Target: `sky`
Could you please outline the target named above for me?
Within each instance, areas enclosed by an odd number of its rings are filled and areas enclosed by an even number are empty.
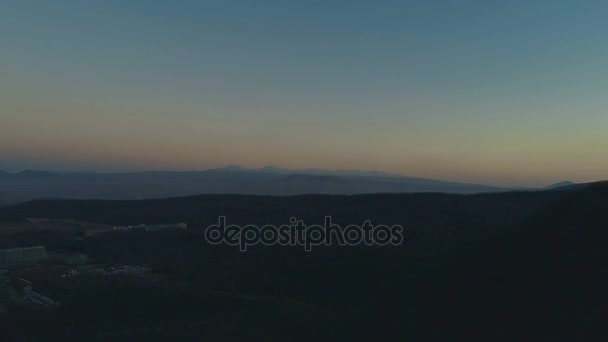
[[[198,170],[234,164],[252,168],[275,164],[283,167],[375,170],[421,177],[509,186],[539,186],[565,180],[581,182],[608,179],[608,2],[551,0],[501,1],[360,1],[354,0],[266,1],[246,0],[194,1],[35,1],[0,1],[0,169],[15,171],[20,169],[124,171],[133,170]]]

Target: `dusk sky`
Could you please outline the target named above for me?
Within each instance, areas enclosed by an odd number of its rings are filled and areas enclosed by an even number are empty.
[[[413,176],[499,185],[540,186],[563,180],[580,181],[608,179],[608,2],[551,0],[501,1],[83,1],[14,1],[0,1],[0,169],[16,171],[26,168],[57,170],[198,170],[234,164],[249,167],[272,165],[293,168],[361,169],[391,172]]]

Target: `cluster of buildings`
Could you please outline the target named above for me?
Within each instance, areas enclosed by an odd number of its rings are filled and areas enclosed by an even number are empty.
[[[177,223],[175,224],[169,224],[147,225],[144,224],[131,226],[118,226],[110,227],[112,226],[100,227],[90,227],[85,230],[85,236],[89,236],[116,231],[120,232],[133,231],[147,231],[145,232],[168,230],[187,229],[187,223]]]
[[[35,246],[31,247],[19,248],[6,249],[0,250],[0,265],[11,265],[24,263],[31,262],[43,259],[47,257],[46,247],[42,246]]]
[[[40,217],[29,217],[25,219],[27,222],[32,223],[38,224],[41,223],[64,223],[62,224],[70,223],[74,223],[77,221],[73,219],[59,219]]]
[[[12,277],[11,281],[14,287],[22,293],[24,299],[36,304],[42,305],[51,308],[58,308],[60,305],[60,303],[52,298],[33,290],[32,282],[22,278],[18,277]]]
[[[34,246],[30,247],[5,249],[0,250],[0,266],[11,266],[25,264],[47,258],[47,252],[45,246]],[[11,282],[14,288],[18,290],[22,293],[25,300],[48,307],[54,308],[59,307],[60,303],[51,298],[33,290],[31,281],[18,277],[12,277]],[[3,270],[0,275],[0,279],[4,283],[7,277],[7,271]],[[6,286],[3,285],[1,289],[5,297],[8,294]],[[8,298],[0,298],[4,301]]]
[[[138,265],[122,265],[118,266],[114,266],[106,268],[103,272],[106,274],[137,274],[146,272],[146,268],[143,267]]]

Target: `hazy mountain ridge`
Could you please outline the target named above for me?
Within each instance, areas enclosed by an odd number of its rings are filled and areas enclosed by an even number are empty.
[[[550,185],[545,188],[548,191],[570,191],[581,190],[591,185],[596,183],[600,183],[601,182],[589,183],[576,183],[568,181],[564,181]]]
[[[546,189],[550,189],[562,187],[567,186],[576,185],[576,183],[569,181],[563,181],[556,183],[546,186]]]
[[[501,191],[506,189],[498,187],[395,175],[386,173],[351,170],[339,170],[303,169],[293,170],[270,166],[258,169],[247,169],[236,166],[200,171],[159,171],[108,173],[78,172],[56,173],[29,170],[0,177],[0,191],[21,195],[31,198],[89,198],[112,199],[139,199],[184,196],[209,193],[230,193],[268,195],[291,195],[311,193],[346,194],[395,192],[430,192],[467,193]]]

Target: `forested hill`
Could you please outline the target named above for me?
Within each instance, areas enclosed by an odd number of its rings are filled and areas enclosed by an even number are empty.
[[[66,218],[117,224],[157,223],[183,221],[192,224],[209,224],[215,222],[219,215],[226,215],[237,223],[261,224],[266,223],[283,223],[291,217],[313,220],[320,220],[326,215],[331,215],[340,222],[355,223],[365,219],[379,220],[388,223],[410,223],[416,221],[432,221],[441,220],[451,224],[467,221],[493,221],[505,223],[520,219],[560,198],[566,197],[567,192],[531,191],[533,192],[512,192],[466,195],[431,193],[397,194],[333,195],[268,196],[246,195],[208,195],[146,200],[86,200],[42,199],[0,208],[0,221],[22,220],[28,217]]]
[[[219,216],[226,216],[227,222],[241,225],[288,224],[291,217],[303,220],[305,224],[323,224],[325,216],[331,216],[334,223],[342,225],[360,224],[369,219],[372,224],[401,225],[405,228],[409,246],[423,246],[427,248],[441,249],[444,243],[468,240],[478,235],[512,226],[524,221],[537,211],[566,196],[568,192],[536,191],[532,192],[513,192],[465,195],[430,193],[406,194],[324,195],[274,196],[238,195],[203,195],[187,197],[146,200],[126,200],[122,201],[102,200],[36,200],[16,205],[0,208],[0,222],[21,221],[29,217],[42,217],[60,219],[70,219],[118,225],[129,225],[186,222],[190,229],[201,229],[217,222]]]
[[[294,339],[319,340],[377,338],[379,332],[394,340],[471,340],[475,341],[606,340],[605,318],[608,313],[608,277],[605,272],[607,259],[608,183],[597,183],[577,191],[514,192],[473,195],[421,194],[336,196],[316,195],[286,197],[223,195],[211,195],[139,201],[37,200],[0,209],[0,222],[19,221],[27,217],[71,218],[89,221],[128,224],[187,221],[190,229],[155,233],[109,233],[61,245],[85,252],[97,262],[128,263],[146,263],[156,270],[173,276],[188,288],[182,289],[144,286],[134,291],[130,283],[123,285],[89,282],[89,288],[65,297],[65,309],[55,316],[48,315],[36,320],[39,329],[32,330],[30,320],[9,327],[24,336],[89,339],[109,332],[124,337],[138,334],[176,336],[186,336],[184,340],[199,340],[225,330],[220,329],[246,317],[244,330],[263,331],[272,340],[280,340],[287,333],[275,330],[276,325],[303,332]],[[362,247],[343,248],[321,247],[308,253],[296,247],[257,246],[243,254],[232,246],[206,244],[199,228],[215,222],[218,215],[225,215],[233,223],[284,224],[292,216],[318,224],[325,215],[332,215],[338,223],[359,223],[367,218],[376,223],[405,225],[405,247],[368,248]],[[146,318],[121,329],[126,318],[115,315],[126,312]],[[36,232],[18,237],[24,241],[48,239],[51,233]],[[276,298],[289,298],[294,305],[274,305]],[[224,298],[208,290],[211,279],[214,290],[234,295]],[[196,321],[209,324],[209,329],[197,329]],[[173,319],[167,312],[188,313]],[[66,322],[76,322],[66,328],[57,329]],[[250,305],[250,298],[257,298],[256,305]],[[121,298],[115,302],[103,298]],[[12,242],[19,234],[9,236]]]

